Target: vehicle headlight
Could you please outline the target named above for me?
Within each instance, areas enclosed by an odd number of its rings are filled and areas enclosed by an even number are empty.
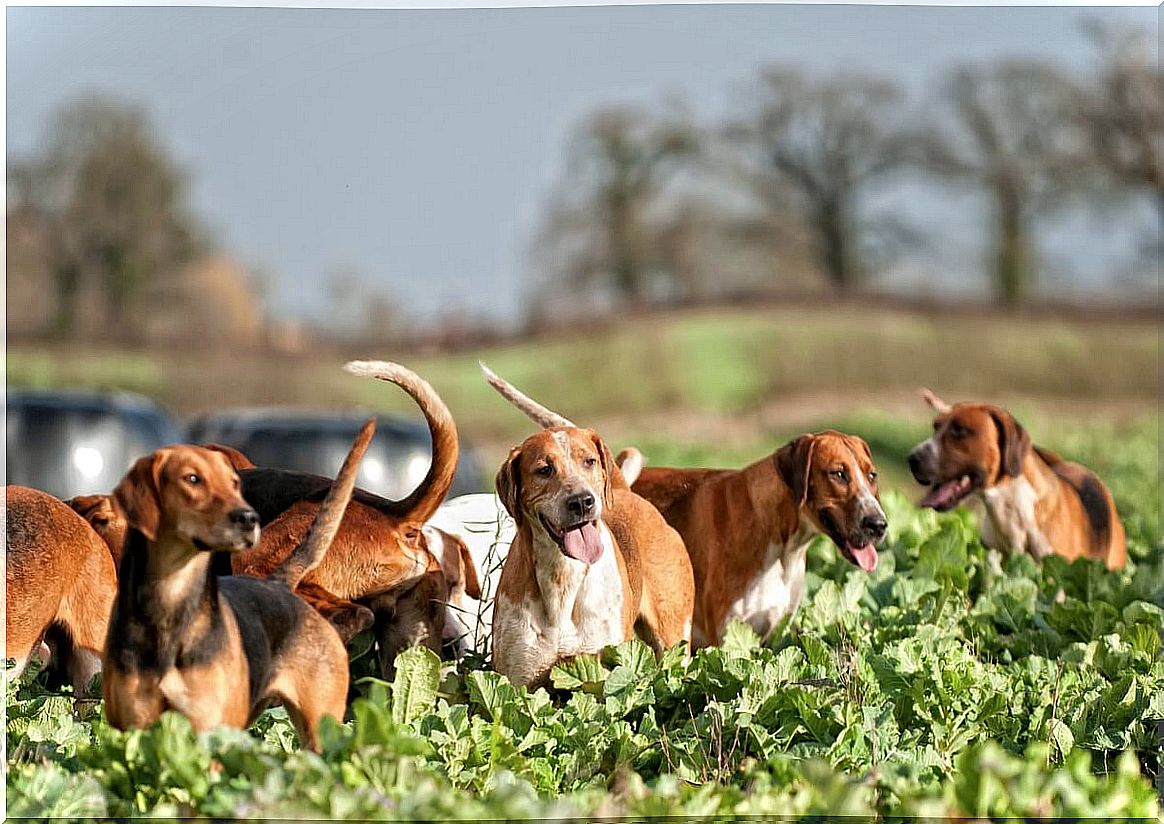
[[[77,471],[86,478],[96,478],[100,476],[104,468],[104,459],[100,451],[93,447],[87,446],[78,446],[72,450],[72,462]]]
[[[383,462],[377,458],[369,456],[365,456],[361,464],[360,469],[367,483],[372,486],[379,486],[383,484],[385,479],[385,468]]]
[[[424,478],[430,468],[431,462],[431,457],[426,454],[416,454],[408,459],[405,468],[405,482],[404,486],[405,490],[410,491],[416,488]]]

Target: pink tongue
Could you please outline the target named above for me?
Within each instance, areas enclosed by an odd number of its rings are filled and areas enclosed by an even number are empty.
[[[563,540],[563,547],[566,554],[589,565],[597,561],[603,551],[598,531],[592,522],[582,527],[565,533]]]
[[[947,504],[955,498],[960,486],[960,480],[954,480],[945,483],[932,490],[921,500],[919,505],[923,507],[939,507]]]
[[[879,558],[874,544],[871,543],[861,547],[851,547],[850,549],[858,565],[866,572],[872,572],[877,566]]]

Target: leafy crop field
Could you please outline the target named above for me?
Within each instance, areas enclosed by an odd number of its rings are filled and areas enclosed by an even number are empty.
[[[1155,784],[1160,770],[1157,725],[1164,717],[1164,545],[1161,541],[1157,425],[1155,419],[1130,428],[1082,427],[1040,440],[1096,468],[1110,482],[1129,532],[1131,563],[1117,574],[1096,564],[995,557],[979,543],[971,512],[940,514],[916,509],[902,490],[884,494],[890,528],[876,573],[864,575],[821,539],[810,549],[808,593],[791,627],[765,645],[742,625],[734,625],[724,646],[686,658],[676,649],[659,661],[635,641],[555,670],[555,691],[527,693],[473,662],[452,673],[422,649],[403,654],[395,684],[362,678],[345,724],[327,726],[322,756],[300,752],[285,712],[271,709],[247,732],[220,730],[196,737],[182,717],[169,715],[151,729],[122,734],[105,724],[100,703],[47,692],[35,675],[8,689],[7,702],[8,815],[45,817],[154,816],[404,819],[701,815],[705,816],[847,814],[1145,818],[1159,815]],[[915,435],[886,427],[877,434],[886,448]],[[356,650],[353,673],[371,672],[371,656]]]

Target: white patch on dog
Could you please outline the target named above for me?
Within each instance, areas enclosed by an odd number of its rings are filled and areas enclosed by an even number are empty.
[[[761,570],[751,581],[743,593],[729,607],[724,620],[718,630],[721,639],[729,622],[735,619],[746,621],[765,640],[787,617],[795,613],[803,593],[807,547],[818,531],[802,517],[800,527],[785,544],[769,543]],[[697,645],[705,639],[693,639]]]
[[[495,494],[483,493],[460,496],[445,502],[426,525],[440,529],[461,539],[467,546],[477,573],[481,591],[481,600],[463,594],[460,606],[450,604],[446,609],[446,634],[452,626],[459,657],[471,649],[485,655],[490,652],[493,620],[494,600],[504,562],[516,533],[515,524]],[[426,529],[426,535],[432,536],[434,530]]]
[[[568,432],[564,431],[557,431],[552,433],[552,437],[564,456],[567,466],[559,468],[559,473],[564,475],[567,474],[567,468],[573,465],[574,461],[569,439]]]
[[[594,564],[589,565],[564,555],[552,540],[535,529],[533,550],[535,575],[541,597],[537,599],[524,599],[519,603],[503,594],[496,600],[493,629],[494,668],[519,686],[543,679],[557,661],[582,653],[597,653],[605,646],[623,642],[624,587],[617,563],[613,538],[604,522],[597,524],[603,552]]]
[[[858,479],[858,492],[859,511],[863,513],[863,517],[875,513],[879,514],[882,518],[886,518],[884,512],[872,489],[872,486],[865,474],[859,472]]]
[[[1029,552],[1038,560],[1053,552],[1049,542],[1037,524],[1035,509],[1037,494],[1030,482],[1024,477],[1006,479],[979,493],[985,510],[981,529],[984,545],[1007,552]]]

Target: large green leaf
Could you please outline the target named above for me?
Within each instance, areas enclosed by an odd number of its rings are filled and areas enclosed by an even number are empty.
[[[392,718],[398,724],[410,724],[433,707],[439,686],[441,662],[438,656],[426,647],[417,644],[401,652],[396,659],[396,675],[392,685]]]

